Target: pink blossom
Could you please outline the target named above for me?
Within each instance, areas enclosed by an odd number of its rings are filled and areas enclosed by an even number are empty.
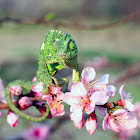
[[[82,82],[79,82],[75,83],[73,86],[72,84],[71,92],[67,92],[64,96],[64,97],[63,101],[70,105],[71,105],[70,111],[72,112],[78,109],[82,112],[82,111],[86,111],[87,114],[91,114],[94,110],[95,108],[96,98],[88,96],[88,95],[87,91]]]
[[[64,105],[62,104],[64,96],[64,94],[65,93],[61,92],[61,88],[59,87],[52,87],[51,91],[52,92],[47,95],[45,95],[41,98],[44,99],[48,102],[47,103],[49,106],[52,114],[56,116],[61,116],[65,114],[64,107]]]
[[[7,115],[7,121],[11,127],[13,127],[17,126],[18,122],[18,115],[13,112],[14,111],[9,110],[8,114]]]
[[[108,126],[114,131],[116,132],[120,132],[130,129],[136,128],[137,126],[137,120],[133,114],[124,109],[118,109],[113,112],[114,113],[109,114],[107,113],[104,119],[103,124],[103,129],[106,130]]]
[[[109,85],[107,86],[109,79],[109,74],[105,74],[101,77],[99,81],[97,81],[93,82],[94,79],[96,75],[94,68],[88,67],[86,69],[85,67],[82,71],[82,75],[81,73],[82,78],[82,82],[89,93],[92,94],[94,92],[98,91],[107,92],[105,93],[108,97],[109,100],[109,97],[113,97],[116,96],[117,90],[115,89],[117,88],[112,85]]]
[[[125,108],[129,111],[134,111],[134,105],[132,103],[133,100],[130,93],[126,93],[123,89],[124,89],[124,85],[123,84],[120,88],[119,92],[121,97],[121,102],[124,108]]]
[[[97,127],[97,121],[95,113],[91,113],[87,119],[86,122],[86,128],[87,130],[90,134],[91,135],[96,131]]]
[[[108,98],[108,97],[105,92],[103,92],[97,91],[92,94],[88,94],[88,93],[83,83],[82,82],[78,82],[74,84],[73,84],[71,88],[71,92],[67,92],[64,96],[64,97],[63,101],[70,105],[71,106],[70,109],[71,112],[70,117],[71,119],[74,123],[76,127],[80,129],[84,126],[84,122],[83,111],[90,115],[95,109],[95,105],[101,105],[107,102]],[[94,133],[93,129],[92,132],[88,126],[88,122],[91,123],[95,124],[95,117],[93,122],[93,116],[89,116],[90,119],[87,122],[87,130],[91,133],[89,134]],[[90,120],[92,121],[89,121]]]
[[[101,82],[93,82],[94,79],[96,75],[95,71],[93,68],[87,67],[88,68],[84,68],[81,75],[82,75],[82,82],[78,82],[72,85],[70,92],[67,92],[64,96],[64,97],[63,101],[70,105],[71,106],[70,109],[71,114],[70,115],[71,120],[72,120],[77,128],[81,129],[84,125],[84,119],[83,114],[84,110],[88,115],[89,113],[89,118],[87,121],[87,129],[90,134],[92,134],[95,132],[96,128],[94,127],[94,128],[95,129],[91,130],[88,124],[90,124],[92,128],[96,123],[95,123],[96,121],[95,116],[91,115],[94,112],[96,104],[97,105],[104,105],[108,100],[110,96],[106,93],[109,91],[109,92],[111,91],[113,94],[112,90],[108,91],[106,84],[106,80],[107,82],[108,75],[103,76],[103,78],[101,78]],[[105,115],[105,110],[101,108],[99,108],[100,113],[102,113],[102,115]]]
[[[10,91],[12,95],[18,96],[22,94],[22,88],[19,86],[13,86],[11,87],[10,87],[9,91]]]
[[[34,93],[34,96],[37,97],[41,97],[42,96],[43,84],[42,82],[38,82],[37,85],[32,85],[31,88]]]
[[[32,105],[32,100],[31,102],[30,98],[26,97],[22,97],[19,101],[19,105],[24,109],[26,109],[30,106]]]
[[[36,125],[34,126],[30,129],[29,129],[23,133],[23,137],[26,139],[39,140],[48,140],[50,133],[50,126],[46,125]]]

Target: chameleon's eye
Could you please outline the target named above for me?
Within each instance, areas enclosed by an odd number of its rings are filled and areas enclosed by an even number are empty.
[[[75,44],[71,41],[70,40],[69,47],[72,52],[75,48]]]

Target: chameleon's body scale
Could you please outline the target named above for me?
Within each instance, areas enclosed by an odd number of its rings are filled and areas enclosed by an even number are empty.
[[[58,81],[58,84],[63,86],[62,89],[63,93],[67,91],[68,80],[66,78],[58,79],[54,78],[55,73],[63,68],[73,68],[73,83],[80,81],[80,74],[77,61],[77,55],[78,51],[75,42],[70,35],[60,31],[55,30],[51,30],[46,34],[45,39],[44,39],[40,48],[40,50],[38,60],[38,70],[36,75],[37,79],[38,80],[34,83],[27,81],[21,80],[17,80],[10,83],[8,85],[5,90],[5,95],[7,103],[10,109],[18,115],[28,120],[35,121],[41,121],[47,118],[47,117],[49,113],[49,108],[47,104],[46,105],[47,109],[46,114],[39,118],[36,118],[28,115],[22,112],[15,106],[11,100],[11,94],[9,90],[10,87],[15,85],[20,86],[28,90],[31,90],[31,85],[41,81],[44,84],[43,89],[43,94],[47,94],[48,92],[48,87],[52,85],[57,81]]]

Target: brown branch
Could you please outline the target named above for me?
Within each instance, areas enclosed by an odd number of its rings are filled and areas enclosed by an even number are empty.
[[[4,23],[5,22],[12,22],[20,24],[41,24],[47,26],[62,27],[74,28],[78,29],[87,30],[101,30],[106,29],[117,26],[125,24],[131,21],[140,17],[140,11],[137,12],[132,14],[131,14],[118,21],[111,23],[104,24],[100,25],[87,25],[76,23],[67,23],[59,22],[49,21],[45,21],[44,18],[36,19],[25,19],[9,18],[10,17],[6,18],[1,18],[0,20],[0,24]]]
[[[30,98],[32,102],[35,101],[42,102],[46,101],[44,100],[40,97],[32,97]],[[8,104],[0,104],[0,109],[4,109],[8,110],[9,108]],[[13,104],[17,107],[20,105],[16,102],[18,101],[14,101]]]

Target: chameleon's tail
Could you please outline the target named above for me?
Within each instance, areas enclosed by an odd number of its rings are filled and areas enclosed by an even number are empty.
[[[31,89],[32,82],[23,80],[17,80],[15,81],[14,81],[8,84],[8,85],[5,90],[5,95],[7,103],[10,109],[18,115],[28,120],[33,121],[41,121],[46,119],[49,114],[49,107],[46,103],[46,111],[45,115],[41,116],[43,117],[36,118],[28,115],[20,111],[13,103],[11,99],[11,94],[9,90],[10,87],[15,86],[19,86],[28,90],[32,90]]]

